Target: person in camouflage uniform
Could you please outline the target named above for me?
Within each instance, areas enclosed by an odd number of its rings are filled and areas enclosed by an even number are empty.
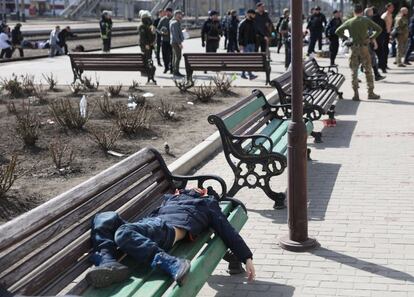
[[[399,67],[406,67],[406,65],[402,63],[402,59],[403,59],[407,50],[409,34],[409,29],[408,10],[406,7],[402,7],[400,11],[395,20],[395,29],[397,33],[396,39],[397,41],[397,53],[395,63]]]
[[[368,18],[363,17],[363,10],[362,6],[357,4],[354,9],[354,17],[348,20],[337,29],[335,33],[341,38],[348,38],[343,34],[347,29],[352,39],[351,54],[349,61],[352,74],[352,85],[354,92],[353,101],[360,101],[359,96],[358,87],[359,89],[358,74],[359,67],[362,63],[365,72],[368,88],[368,99],[378,99],[381,97],[374,93],[374,81],[372,71],[371,58],[368,46],[382,31],[381,27]],[[368,31],[372,32],[370,36]]]
[[[140,47],[143,54],[146,62],[152,59],[152,53],[154,48],[154,44],[156,39],[155,29],[153,25],[152,24],[151,16],[146,14],[145,14],[143,15],[142,16],[142,23],[139,27],[138,30],[140,37]]]

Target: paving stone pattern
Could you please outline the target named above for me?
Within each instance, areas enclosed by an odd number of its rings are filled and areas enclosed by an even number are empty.
[[[287,210],[272,210],[272,202],[259,190],[243,190],[236,196],[246,204],[249,211],[249,219],[241,233],[253,251],[258,280],[249,284],[243,276],[236,277],[227,275],[225,261],[220,264],[198,296],[277,297],[304,296],[308,297],[319,296],[414,296],[414,123],[413,119],[414,105],[414,84],[411,79],[414,73],[414,67],[391,70],[386,80],[376,84],[376,91],[382,96],[381,100],[355,102],[351,101],[350,73],[345,58],[340,58],[340,69],[348,78],[343,88],[345,99],[337,103],[337,127],[324,129],[320,122],[316,123],[316,130],[322,130],[324,143],[315,145],[309,138],[309,145],[312,149],[312,160],[308,166],[309,234],[320,242],[321,247],[313,251],[302,253],[295,253],[282,250],[277,244],[277,238],[287,233]],[[232,173],[224,158],[224,154],[219,154],[199,171],[219,174],[231,185]],[[287,184],[287,172],[272,180],[273,189],[284,191]],[[365,79],[361,77],[364,82],[361,91],[361,97],[366,96]]]

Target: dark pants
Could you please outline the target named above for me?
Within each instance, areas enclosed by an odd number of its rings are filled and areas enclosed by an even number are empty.
[[[179,44],[174,43],[173,45],[172,43],[172,51],[173,55],[172,60],[172,67],[174,75],[179,73],[180,62],[182,57],[182,50]]]
[[[61,45],[61,49],[62,48],[65,55],[69,54],[68,53],[68,47],[66,43],[65,43]]]
[[[394,39],[391,44],[391,55],[392,57],[396,57],[397,53],[397,41]]]
[[[404,62],[407,63],[410,61],[410,57],[412,52],[414,49],[414,36],[410,36],[408,42],[408,46],[407,51],[406,53]]]
[[[171,45],[169,41],[165,42],[162,42],[162,55],[165,69],[168,70],[172,69],[171,68],[172,60],[172,49]]]
[[[115,212],[104,212],[99,213],[95,216],[92,224],[91,237],[94,251],[98,252],[104,249],[108,250],[115,255],[117,248],[134,258],[139,263],[150,264],[156,253],[167,251],[172,248],[175,238],[175,229],[160,218],[145,218],[134,223],[130,223],[124,220]]]
[[[376,57],[375,52],[372,45],[369,45],[369,52],[371,57],[371,61],[372,67],[374,74],[375,77],[379,77],[380,75],[379,71],[378,70],[378,62]]]
[[[282,34],[277,33],[279,34],[279,37],[277,47],[277,53],[280,53],[280,50],[283,45],[284,45],[283,38],[281,35]]]
[[[291,44],[290,40],[286,40],[284,43],[285,47],[285,69],[287,70],[289,68],[291,61]]]
[[[1,60],[4,57],[8,59],[11,58],[12,54],[12,49],[10,48],[4,48],[6,49],[2,49],[0,55]]]
[[[237,41],[237,37],[235,37],[229,36],[227,48],[227,52],[231,53],[232,52],[239,52]]]
[[[206,45],[206,52],[217,52],[217,50],[219,46],[219,41],[217,40],[207,40]]]
[[[103,52],[110,52],[111,46],[111,38],[105,38],[107,39],[102,39],[103,43]]]
[[[228,47],[228,33],[226,32],[224,32],[224,39],[225,37],[224,42],[224,49],[227,49]]]
[[[384,67],[380,67],[383,69],[388,67],[388,63],[389,49],[389,43],[390,39],[389,38],[389,34],[386,34],[385,40],[384,43],[384,63],[385,61],[384,65],[381,65]]]
[[[330,61],[331,65],[335,65],[335,60],[338,52],[339,46],[339,38],[336,36],[329,38],[330,42],[329,48],[330,54]]]
[[[378,59],[378,68],[381,69],[386,69],[387,64],[386,61],[385,48],[386,46],[385,41],[377,40],[378,46],[378,47],[375,51],[376,55]]]
[[[156,47],[156,58],[158,63],[160,64],[161,62],[160,58],[161,50],[161,46],[162,42],[161,39],[161,35],[157,34]]]
[[[24,57],[24,51],[22,47],[18,46],[19,47],[15,46],[17,47],[13,47],[12,51],[12,55],[16,49],[17,51],[18,49],[20,57]]]
[[[316,42],[318,42],[318,46],[319,50],[322,50],[322,32],[311,32],[310,37],[310,41],[308,49],[308,54],[314,53],[315,51]]]

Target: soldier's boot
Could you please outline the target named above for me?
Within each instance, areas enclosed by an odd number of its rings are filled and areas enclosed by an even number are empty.
[[[354,88],[354,95],[352,99],[354,101],[360,101],[358,88]]]
[[[375,94],[373,91],[373,89],[369,89],[368,92],[368,99],[375,100],[380,99],[380,95]]]

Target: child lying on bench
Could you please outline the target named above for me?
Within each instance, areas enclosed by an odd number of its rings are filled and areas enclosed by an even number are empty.
[[[249,280],[253,280],[255,276],[255,271],[252,259],[252,253],[242,238],[229,222],[226,217],[221,211],[218,201],[204,189],[193,189],[191,190],[177,190],[175,194],[164,194],[164,203],[147,217],[133,223],[125,222],[116,212],[108,212],[98,213],[93,220],[92,231],[93,253],[91,258],[95,266],[86,274],[86,279],[89,284],[97,288],[106,287],[112,284],[123,281],[129,278],[130,274],[129,268],[118,262],[115,257],[118,248],[123,252],[134,258],[139,263],[161,269],[172,277],[180,286],[191,267],[190,261],[172,256],[167,253],[178,241],[185,239],[192,241],[201,233],[212,228],[239,260],[246,264],[246,269]]]

